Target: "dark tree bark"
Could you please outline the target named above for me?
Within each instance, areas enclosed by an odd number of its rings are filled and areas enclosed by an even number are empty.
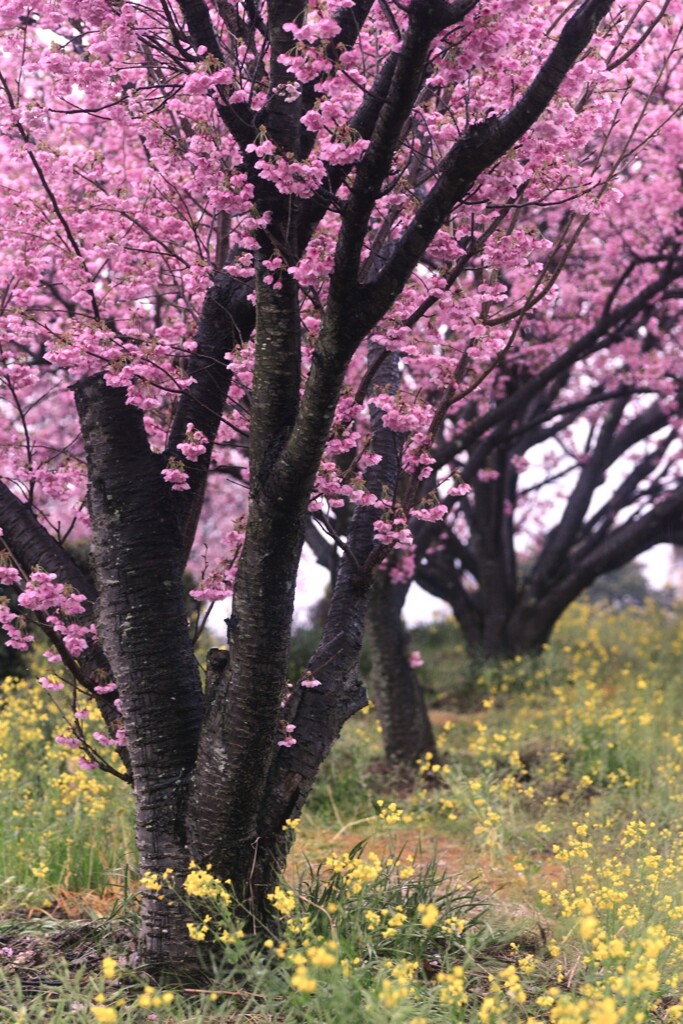
[[[392,584],[386,570],[377,573],[370,590],[366,618],[366,635],[372,661],[372,686],[382,728],[384,750],[387,761],[411,767],[427,751],[436,749],[424,696],[414,670],[409,663],[408,638],[401,615],[409,583]],[[401,458],[404,436],[384,426],[381,410],[371,404],[372,439],[373,451],[382,455],[381,465],[366,474],[367,490],[379,498],[395,500],[402,481]],[[369,345],[367,382],[370,392],[396,393],[401,375],[399,354],[387,352],[376,345]],[[320,562],[331,572],[334,587],[336,581],[336,545],[327,542],[310,522],[305,536]],[[376,252],[372,269],[377,273],[385,260]],[[338,514],[334,525],[338,530],[343,518]],[[349,537],[353,540],[353,533],[344,528]]]
[[[75,392],[89,466],[89,501],[93,535],[92,552],[98,590],[98,629],[119,689],[126,724],[128,750],[135,779],[137,844],[143,870],[159,874],[171,866],[180,882],[187,863],[185,815],[190,774],[195,762],[202,712],[202,696],[198,672],[189,636],[182,575],[184,568],[182,535],[168,488],[161,475],[162,462],[149,451],[141,411],[126,405],[126,390],[108,388],[100,377],[83,381]],[[142,900],[141,951],[154,962],[169,960],[181,965],[195,954],[188,942],[184,910],[177,900],[159,900],[150,894]]]
[[[401,617],[401,612],[407,590],[406,584],[392,584],[388,575],[383,572],[377,574],[372,589],[368,608],[366,631],[372,662],[372,690],[377,706],[381,724],[385,756],[390,763],[411,766],[426,753],[436,751],[436,745],[423,694],[415,671],[409,663],[408,636]]]

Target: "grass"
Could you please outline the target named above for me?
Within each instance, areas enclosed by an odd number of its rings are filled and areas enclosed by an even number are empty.
[[[679,614],[652,606],[618,612],[576,604],[562,620],[550,645],[537,657],[516,659],[470,672],[456,627],[449,622],[415,632],[439,741],[439,757],[419,763],[414,787],[381,769],[381,733],[372,709],[349,723],[304,812],[287,876],[274,896],[276,923],[270,936],[243,934],[228,890],[201,870],[190,884],[202,900],[202,916],[194,919],[188,894],[188,922],[209,957],[205,990],[157,989],[135,964],[130,939],[135,927],[135,861],[131,838],[130,793],[115,779],[76,768],[67,748],[49,742],[64,726],[52,694],[22,680],[5,681],[0,701],[0,1020],[117,1024],[200,1022],[398,1024],[536,1024],[645,1024],[683,1020],[683,833],[679,825],[683,800],[683,628]]]

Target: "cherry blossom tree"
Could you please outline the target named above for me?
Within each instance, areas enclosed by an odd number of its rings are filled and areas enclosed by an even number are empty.
[[[192,859],[232,879],[239,900],[258,915],[288,851],[287,819],[297,816],[341,725],[366,702],[357,660],[373,571],[393,551],[395,574],[406,576],[413,546],[408,521],[439,521],[449,510],[434,485],[433,443],[443,435],[451,407],[476,389],[520,332],[523,316],[544,295],[567,245],[514,226],[517,205],[599,206],[621,162],[601,159],[648,45],[668,45],[679,4],[583,0],[560,11],[538,0],[509,5],[498,0],[411,0],[405,5],[359,0],[255,2],[72,0],[9,1],[0,13],[3,219],[0,525],[5,556],[0,582],[15,587],[22,616],[3,604],[0,615],[10,646],[26,647],[35,621],[51,640],[43,686],[75,685],[75,721],[62,739],[88,768],[109,768],[134,783],[140,866],[177,890]],[[308,514],[329,525],[332,510],[349,499],[354,506],[321,642],[302,680],[286,680],[295,584]],[[179,900],[143,896],[140,954],[151,963],[191,965],[195,956]],[[183,576],[188,565],[200,579],[193,593],[199,601],[232,595],[226,650],[211,652],[204,685],[194,657]],[[90,701],[97,702],[108,729],[90,734],[82,723]],[[79,565],[69,545],[89,542],[90,566]],[[407,376],[432,382],[406,396],[399,383]],[[121,768],[106,758],[112,746],[121,753]]]
[[[472,651],[490,657],[539,649],[568,604],[602,574],[620,567],[658,543],[679,541],[683,519],[683,482],[680,471],[683,400],[683,362],[681,356],[682,214],[679,189],[669,185],[681,177],[683,89],[680,77],[656,71],[639,124],[649,136],[647,145],[637,145],[620,130],[611,142],[632,151],[615,180],[610,198],[596,211],[559,270],[554,298],[525,318],[520,345],[504,354],[486,383],[447,424],[434,451],[435,463],[464,482],[466,493],[446,501],[452,508],[443,524],[422,525],[416,577],[426,589],[450,603]],[[534,223],[547,234],[548,212],[534,212]],[[677,26],[671,37],[675,48],[680,31]],[[555,230],[566,226],[561,216]]]
[[[446,516],[412,518],[402,569],[395,558],[377,578],[368,614],[368,643],[372,653],[374,685],[387,758],[410,764],[435,745],[408,649],[400,615],[411,578],[452,606],[473,656],[497,656],[539,649],[566,606],[599,575],[621,565],[660,541],[680,536],[682,489],[677,471],[680,443],[680,192],[669,185],[680,177],[682,92],[676,69],[680,56],[680,28],[671,23],[665,45],[661,36],[639,50],[640,89],[625,96],[622,112],[603,141],[602,161],[616,169],[598,203],[526,203],[522,195],[504,224],[510,246],[517,231],[544,238],[551,248],[546,286],[481,317],[475,329],[483,334],[508,320],[511,336],[475,392],[453,401],[434,444],[425,493],[439,493]],[[487,249],[459,279],[461,305],[488,280],[503,281],[506,296],[517,268],[503,258],[496,265]],[[349,517],[343,509],[322,529],[309,528],[308,539],[320,562],[333,571],[339,551],[334,538],[345,536]],[[402,383],[402,398],[408,404],[412,392],[435,390],[428,372],[420,375],[412,364]]]
[[[415,576],[428,591],[450,602],[472,653],[486,657],[533,652],[547,642],[555,622],[573,600],[603,574],[623,566],[659,542],[679,543],[683,521],[683,481],[680,474],[681,384],[680,314],[663,329],[647,301],[636,314],[592,335],[600,346],[611,347],[607,360],[579,357],[573,366],[553,364],[536,375],[502,370],[505,397],[485,411],[472,402],[472,418],[460,434],[459,467],[472,488],[449,517],[449,529],[432,531]],[[666,283],[672,272],[681,273],[680,259],[663,259],[658,282],[663,300],[680,293],[680,283]]]

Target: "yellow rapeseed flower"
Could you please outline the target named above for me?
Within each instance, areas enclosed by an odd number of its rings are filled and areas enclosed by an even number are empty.
[[[331,967],[338,961],[334,951],[336,948],[336,943],[332,942],[328,942],[325,946],[312,946],[307,949],[307,955],[308,959],[313,966],[326,968]]]
[[[279,886],[276,886],[273,892],[267,895],[268,899],[279,913],[286,917],[290,916],[295,908],[296,902],[293,891],[289,890],[285,890]]]
[[[314,993],[317,987],[317,981],[309,975],[308,971],[305,965],[299,965],[290,979],[290,984],[295,990],[305,994],[310,994]]]
[[[424,928],[430,928],[435,925],[439,917],[439,909],[434,903],[424,904],[420,903],[417,908],[420,915],[420,922]]]
[[[591,939],[597,930],[599,923],[598,919],[592,914],[583,916],[579,923],[579,934],[584,941],[587,941]]]
[[[610,996],[602,999],[589,1011],[588,1024],[618,1024],[620,1017],[615,999]]]
[[[90,1010],[98,1024],[116,1024],[117,1018],[118,1017],[116,1009],[110,1006],[96,1005],[91,1005]]]
[[[117,961],[110,957],[104,957],[101,965],[102,973],[107,980],[113,980],[116,976],[118,966]]]

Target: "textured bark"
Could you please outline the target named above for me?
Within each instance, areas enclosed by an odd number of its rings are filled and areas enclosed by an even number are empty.
[[[287,818],[298,817],[323,762],[346,721],[367,702],[365,689],[359,675],[359,663],[367,605],[378,547],[374,534],[377,511],[372,507],[359,507],[355,511],[349,532],[347,547],[336,580],[322,638],[309,666],[310,672],[322,685],[312,689],[297,687],[283,709],[283,719],[295,726],[296,746],[281,747],[271,766],[267,783],[267,797],[259,816],[259,838],[250,876],[250,894],[260,912],[265,913],[263,898],[283,868],[290,841],[288,832],[282,828]],[[394,432],[383,427],[382,412],[371,406],[373,451],[381,456],[380,462],[366,472],[366,488],[377,495],[394,493],[397,484],[400,460],[400,440]],[[396,386],[400,375],[398,354],[394,353],[382,362],[375,376],[375,384],[385,390]],[[369,346],[368,363],[374,366],[378,353],[377,346]]]
[[[406,585],[392,585],[387,573],[379,573],[373,583],[368,609],[366,630],[372,659],[372,687],[380,718],[385,755],[388,761],[411,766],[428,751],[435,751],[436,745],[423,694],[415,672],[409,662],[407,633],[401,618],[401,610],[407,589]]]
[[[280,730],[280,706],[285,686],[295,580],[303,533],[303,515],[293,516],[290,509],[279,518],[271,514],[259,515],[253,506],[237,579],[229,632],[231,663],[217,681],[207,709],[193,782],[189,811],[188,830],[191,851],[198,863],[211,863],[222,876],[231,878],[242,900],[251,901],[253,864],[259,846],[259,814],[266,795],[266,783],[277,741],[285,735]]]
[[[182,575],[182,538],[158,459],[149,450],[140,411],[125,404],[126,390],[108,388],[100,377],[84,380],[75,391],[89,469],[89,502],[93,533],[92,551],[99,597],[98,628],[119,688],[127,730],[128,749],[135,779],[136,809],[136,836],[142,870],[159,873],[170,867],[180,882],[187,868],[185,818],[188,779],[195,760],[203,705],[198,672],[189,638]],[[195,954],[188,942],[184,911],[178,900],[161,901],[151,894],[143,897],[140,954],[151,963],[170,962],[181,968]]]
[[[267,796],[259,814],[259,841],[252,874],[252,892],[257,910],[264,914],[263,896],[272,886],[283,869],[291,841],[291,833],[282,829],[286,819],[299,817],[320,768],[346,721],[367,703],[367,695],[359,673],[359,662],[371,574],[362,567],[374,548],[374,517],[369,509],[361,509],[356,512],[351,529],[348,548],[339,571],[322,637],[309,666],[312,676],[321,682],[321,686],[313,689],[296,688],[283,711],[283,718],[295,726],[296,746],[280,747],[272,763],[268,779]]]
[[[261,260],[273,258],[274,250],[271,237],[262,238],[256,285],[255,373],[251,402],[249,514],[245,538],[235,583],[232,614],[229,625],[230,665],[218,679],[206,711],[191,789],[188,819],[188,834],[193,857],[200,863],[211,863],[222,877],[230,877],[241,901],[253,905],[253,875],[259,847],[259,815],[266,796],[267,778],[281,733],[280,706],[285,688],[296,578],[304,534],[304,517],[317,460],[300,486],[284,491],[274,470],[289,439],[299,406],[301,329],[297,287],[290,275],[283,275],[278,291],[265,283]],[[282,250],[296,258],[297,217],[295,204],[289,211],[286,233],[278,240]],[[289,117],[295,132],[296,111],[286,109],[280,101],[272,101],[270,113],[277,132],[286,132],[283,120]],[[276,213],[284,198],[268,194],[263,201],[272,202]]]

